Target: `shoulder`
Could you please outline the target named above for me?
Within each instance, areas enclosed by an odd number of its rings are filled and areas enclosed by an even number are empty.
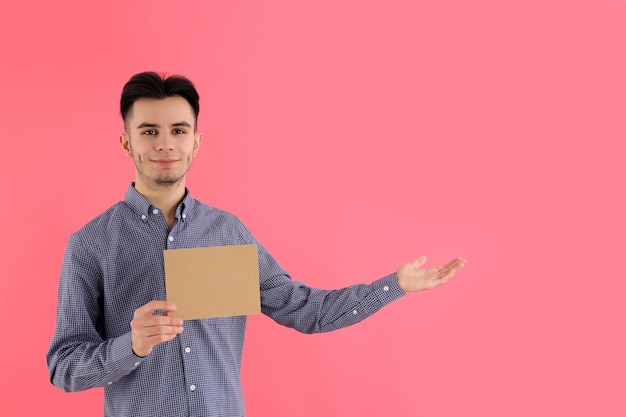
[[[122,201],[121,201],[114,204],[106,210],[91,220],[71,235],[77,238],[84,243],[99,241],[110,232],[111,228],[120,225],[122,219],[126,216],[130,215],[133,211]]]
[[[203,234],[210,236],[223,244],[244,244],[257,243],[256,240],[238,216],[232,213],[201,202],[194,199],[189,211],[190,218],[197,229]]]
[[[235,215],[229,212],[219,208],[209,205],[198,200],[192,199],[192,204],[190,210],[190,214],[197,218],[227,223],[232,224],[241,224],[240,219]]]

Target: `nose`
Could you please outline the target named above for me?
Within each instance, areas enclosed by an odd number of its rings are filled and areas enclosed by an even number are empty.
[[[169,150],[173,150],[174,148],[174,138],[172,134],[166,132],[160,135],[159,140],[157,140],[156,145],[156,150],[158,151]]]

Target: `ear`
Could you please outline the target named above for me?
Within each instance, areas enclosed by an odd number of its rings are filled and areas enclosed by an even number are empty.
[[[193,156],[195,157],[199,149],[201,143],[202,137],[202,133],[200,132],[195,132],[194,137],[194,141]]]
[[[121,145],[124,152],[127,156],[132,157],[132,148],[131,148],[129,135],[127,133],[124,133],[120,134],[119,139]]]

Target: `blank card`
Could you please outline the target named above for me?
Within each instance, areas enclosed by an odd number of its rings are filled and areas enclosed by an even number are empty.
[[[168,314],[168,316],[182,318],[183,320],[255,314],[260,313],[260,290],[258,264],[258,245],[238,245],[164,250],[164,262],[167,300],[177,305],[177,310]]]

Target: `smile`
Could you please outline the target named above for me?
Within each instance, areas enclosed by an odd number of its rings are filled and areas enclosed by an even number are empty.
[[[177,163],[179,161],[175,159],[159,159],[157,160],[152,160],[152,162],[160,166],[167,167],[171,166]]]

